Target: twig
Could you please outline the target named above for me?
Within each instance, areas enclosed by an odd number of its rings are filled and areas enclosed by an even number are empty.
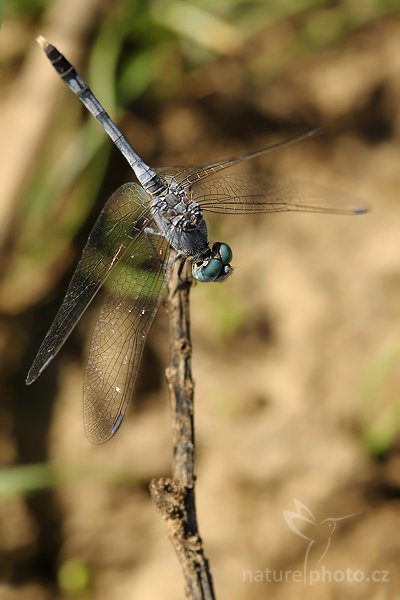
[[[168,286],[168,308],[170,324],[171,363],[166,373],[170,396],[173,438],[173,455],[172,478],[163,478],[152,481],[150,487],[152,498],[166,523],[169,537],[177,554],[183,570],[185,581],[185,592],[187,597],[193,600],[215,600],[212,580],[208,561],[205,556],[202,541],[199,534],[196,515],[194,462],[195,446],[193,407],[194,387],[191,370],[191,351],[189,297],[192,280],[191,275],[179,275],[179,265],[175,262],[175,267],[170,274]]]

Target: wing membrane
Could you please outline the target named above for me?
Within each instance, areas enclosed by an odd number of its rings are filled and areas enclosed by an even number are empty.
[[[345,194],[316,185],[290,181],[264,175],[234,175],[229,175],[211,178],[194,184],[192,188],[192,196],[204,212],[227,213],[235,214],[246,213],[264,213],[288,211],[313,212],[336,214],[361,214],[368,211],[367,207],[360,206]]]
[[[133,390],[145,341],[165,288],[164,268],[169,250],[168,242],[163,237],[142,235],[139,239],[134,241],[123,259],[105,284],[106,296],[92,335],[84,388],[84,422],[86,434],[90,442],[98,444],[104,443],[114,435],[120,426]]]
[[[32,384],[47,366],[58,352],[98,291],[112,270],[119,262],[124,255],[128,246],[142,233],[142,229],[150,222],[150,211],[149,196],[137,183],[129,183],[120,187],[109,199],[100,214],[92,230],[80,260],[70,283],[63,302],[48,332],[41,345],[27,377],[26,384]]]
[[[164,176],[171,177],[183,188],[187,188],[201,180],[205,179],[214,175],[220,171],[251,159],[276,150],[281,149],[309,138],[317,136],[321,134],[323,130],[315,128],[299,135],[278,142],[244,155],[227,159],[206,165],[198,166],[177,167],[156,169],[156,171]]]

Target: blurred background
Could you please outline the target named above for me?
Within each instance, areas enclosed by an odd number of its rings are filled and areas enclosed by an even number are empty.
[[[91,446],[84,435],[81,413],[83,375],[96,306],[91,307],[55,361],[31,388],[24,386],[25,375],[57,309],[94,220],[112,190],[134,177],[105,135],[58,78],[34,40],[41,33],[70,58],[145,161],[154,166],[204,163],[249,151],[314,127],[324,127],[325,135],[253,161],[242,168],[317,183],[340,191],[373,209],[366,217],[299,214],[209,218],[210,239],[223,239],[233,246],[235,273],[224,285],[196,285],[192,292],[192,330],[196,395],[198,517],[218,596],[234,600],[270,598],[394,598],[399,588],[400,534],[400,255],[400,0],[250,0],[150,0],[14,0],[5,4],[0,35],[0,123],[1,187],[0,216],[0,598],[28,600],[54,598],[143,599],[184,597],[181,570],[147,491],[151,478],[170,474],[171,438],[164,370],[168,363],[168,323],[163,306],[151,330],[133,403],[117,436],[105,446]],[[284,573],[303,568],[306,548],[313,539],[317,550],[309,555],[312,566],[330,543],[322,564],[331,571],[361,571],[364,581],[322,581],[307,589]],[[283,511],[307,514],[308,522],[294,519],[304,538],[288,528]],[[320,522],[357,513],[328,530]],[[370,582],[372,571],[387,572],[388,581]],[[274,583],[257,574],[268,569],[277,573]]]

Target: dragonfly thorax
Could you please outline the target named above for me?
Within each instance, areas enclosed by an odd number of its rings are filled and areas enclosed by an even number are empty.
[[[233,272],[230,263],[232,257],[232,249],[225,243],[217,242],[210,248],[206,223],[199,204],[188,197],[184,189],[173,183],[161,194],[155,199],[153,209],[154,219],[163,235],[167,238],[170,244],[179,255],[184,256],[193,262],[192,267],[193,278],[201,282],[223,281]]]
[[[201,209],[197,203],[190,200],[186,194],[168,190],[165,194],[158,196],[155,202],[155,208],[163,217],[163,218],[174,226],[184,231],[190,231],[198,228],[203,218]]]

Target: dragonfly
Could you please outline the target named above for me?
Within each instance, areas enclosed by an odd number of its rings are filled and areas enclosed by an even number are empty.
[[[321,130],[314,129],[242,156],[205,165],[154,169],[149,167],[136,152],[69,61],[43,37],[39,36],[37,40],[56,72],[96,119],[131,167],[138,181],[125,183],[114,192],[103,207],[94,225],[60,307],[39,349],[27,376],[26,383],[31,385],[53,360],[102,286],[105,292],[92,335],[84,382],[83,403],[84,426],[87,437],[92,443],[101,444],[113,437],[120,427],[132,394],[146,338],[164,293],[170,265],[176,260],[189,261],[194,279],[204,283],[225,281],[232,273],[232,248],[225,242],[209,244],[205,213],[238,214],[295,211],[350,215],[366,213],[368,209],[356,206],[337,192],[263,175],[220,174],[228,168],[248,160],[316,136]]]

